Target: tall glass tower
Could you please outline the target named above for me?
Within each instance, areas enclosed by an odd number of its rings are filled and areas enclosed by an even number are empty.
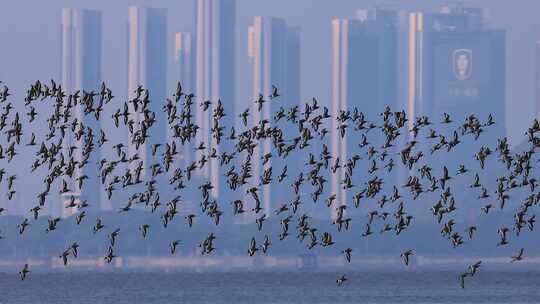
[[[61,85],[67,96],[64,104],[68,104],[69,95],[80,92],[81,100],[84,96],[84,92],[96,92],[100,90],[102,78],[101,71],[102,43],[102,15],[100,11],[81,9],[64,8],[62,12],[61,73]],[[74,114],[72,119],[77,119],[80,128],[84,126],[86,135],[77,140],[73,132],[68,131],[63,142],[66,162],[72,157],[74,161],[82,162],[86,161],[85,165],[76,169],[71,179],[66,176],[69,190],[61,195],[61,210],[53,210],[53,216],[70,216],[77,208],[65,208],[66,204],[73,198],[87,201],[92,211],[100,211],[101,187],[99,177],[99,168],[100,150],[96,142],[100,132],[101,126],[99,121],[92,112],[85,111],[82,101],[72,107]],[[83,176],[87,177],[81,188],[75,180]],[[91,108],[97,107],[99,100],[94,100]],[[73,147],[75,147],[71,157],[69,151]]]

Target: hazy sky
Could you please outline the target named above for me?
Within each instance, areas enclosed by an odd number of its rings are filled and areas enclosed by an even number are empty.
[[[0,80],[6,82],[21,95],[30,83],[38,79],[59,78],[60,64],[60,29],[61,7],[97,8],[103,10],[104,26],[103,78],[112,86],[118,96],[125,94],[126,72],[126,22],[128,5],[142,5],[168,8],[169,63],[172,63],[173,33],[177,31],[193,31],[195,0],[94,0],[90,1],[76,0],[72,1],[62,0],[2,0],[0,7]],[[420,9],[435,8],[447,2],[435,0],[363,1],[352,0],[237,0],[237,99],[247,101],[250,95],[249,68],[247,57],[247,28],[255,15],[277,16],[286,18],[290,24],[301,27],[302,57],[302,98],[307,99],[315,95],[322,101],[328,101],[330,94],[330,22],[332,17],[351,17],[357,8],[371,8],[376,4],[390,4],[397,8]],[[540,38],[540,2],[536,0],[509,1],[505,0],[476,0],[462,2],[467,5],[487,8],[487,20],[493,26],[507,29],[507,128],[513,144],[523,139],[524,130],[534,116],[534,42]],[[168,75],[173,75],[172,65]]]

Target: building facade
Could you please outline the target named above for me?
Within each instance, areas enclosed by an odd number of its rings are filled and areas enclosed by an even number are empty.
[[[166,91],[167,75],[166,71],[167,39],[167,9],[139,7],[133,6],[128,8],[128,48],[127,52],[128,66],[128,100],[133,99],[137,94],[139,86],[149,91],[149,104],[148,108],[155,116],[155,121],[147,132],[148,137],[144,144],[137,146],[132,140],[136,133],[141,130],[141,124],[144,120],[145,114],[141,107],[135,110],[130,102],[131,117],[134,121],[134,132],[128,136],[128,143],[129,157],[137,154],[143,165],[142,178],[146,180],[148,173],[148,167],[157,162],[158,155],[152,157],[151,146],[158,143],[164,144],[167,139],[167,120],[162,109],[166,99]],[[133,167],[139,166],[139,162],[131,162]]]
[[[177,32],[175,35],[174,54],[175,74],[175,83],[180,83],[182,87],[182,91],[186,94],[194,93],[195,87],[195,61],[194,44],[195,40],[191,32]],[[190,165],[194,158],[194,142],[186,142],[184,143],[176,143],[180,148],[180,159],[175,161],[174,165],[172,166],[171,173],[173,173],[178,166]],[[173,141],[174,130],[169,127],[169,142]],[[192,111],[199,105],[191,106]]]
[[[68,96],[79,92],[82,99],[85,92],[99,92],[102,80],[101,60],[102,54],[102,15],[100,11],[81,9],[64,8],[62,12],[61,69],[61,85],[66,94],[66,105],[71,98]],[[67,162],[71,157],[69,151],[71,147],[76,147],[72,155],[74,161],[82,162],[86,158],[83,154],[89,153],[86,165],[81,168],[76,168],[72,177],[64,177],[68,184],[69,191],[60,195],[60,206],[53,208],[52,215],[58,217],[66,217],[75,212],[77,208],[64,208],[73,198],[77,201],[84,200],[88,202],[91,211],[99,211],[101,207],[101,186],[99,178],[99,167],[98,163],[101,154],[97,143],[91,144],[93,147],[88,146],[88,138],[95,142],[100,134],[101,126],[94,114],[85,112],[83,102],[73,105],[74,118],[86,129],[86,136],[77,140],[73,132],[68,131],[63,142],[64,146],[64,156]],[[88,177],[81,188],[75,180],[86,175]],[[99,100],[94,100],[92,107],[98,106]],[[92,130],[90,135],[88,130]]]
[[[440,12],[428,14],[418,12],[409,14],[409,25],[408,53],[409,63],[407,103],[411,116],[428,115],[436,121],[442,119],[443,113],[448,113],[457,121],[463,121],[468,114],[478,113],[480,120],[487,119],[488,114],[492,114],[496,123],[491,133],[499,137],[505,136],[505,83],[506,71],[505,30],[488,28],[484,21],[481,9],[461,7],[443,7]]]
[[[231,153],[232,151],[225,140],[218,143],[212,132],[216,126],[213,117],[213,112],[220,100],[224,106],[226,116],[220,120],[219,128],[224,127],[226,136],[234,124],[235,108],[235,47],[236,0],[197,0],[196,11],[196,33],[195,94],[197,99],[196,122],[200,128],[197,133],[197,145],[203,142],[206,149],[198,151],[195,156],[198,161],[204,155],[209,159],[209,163],[197,173],[204,179],[208,179],[213,185],[211,193],[214,198],[222,196],[227,186],[223,177],[223,172],[218,158],[208,158],[214,149],[218,156],[223,152]],[[213,102],[205,112],[198,104],[207,101]]]
[[[339,129],[342,123],[335,119],[341,111],[351,111],[355,109],[365,114],[367,120],[375,120],[382,111],[389,105],[393,111],[399,110],[398,95],[398,35],[398,12],[391,10],[376,9],[374,10],[359,10],[355,19],[333,19],[332,24],[332,85],[331,106],[332,124],[330,132],[330,145],[333,161],[338,159],[342,165],[352,156],[351,152],[358,149],[357,145],[360,141],[359,132],[355,132],[351,124],[342,136]],[[336,194],[337,207],[342,204],[346,204],[348,199],[347,192],[342,186],[343,180],[347,177],[344,168],[339,168],[330,176],[331,194]],[[370,139],[374,143],[381,142],[381,137]]]
[[[268,127],[277,126],[273,115],[281,108],[287,110],[292,107],[300,105],[300,37],[298,28],[288,26],[284,19],[278,18],[256,16],[248,31],[248,56],[251,64],[252,74],[252,99],[257,100],[261,94],[266,101],[259,112],[257,103],[251,107],[251,127],[257,126],[261,120],[269,121]],[[297,165],[297,161],[290,161],[294,158],[291,154],[284,158],[279,157],[271,139],[262,139],[254,149],[252,160],[253,166],[253,185],[259,185],[261,174],[270,168],[278,174],[285,165],[292,174],[296,174],[301,167]],[[267,216],[271,216],[278,203],[292,199],[275,180],[271,184],[261,186],[261,195],[264,211]],[[298,128],[294,123],[281,119],[278,126],[283,132],[284,140],[291,139],[291,134],[296,134]],[[277,88],[280,96],[270,101],[274,86]],[[272,158],[265,164],[263,164],[262,156],[272,153]]]

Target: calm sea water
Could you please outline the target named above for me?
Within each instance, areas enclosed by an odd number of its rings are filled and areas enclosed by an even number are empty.
[[[465,291],[459,287],[457,273],[445,272],[434,272],[430,273],[361,273],[349,274],[350,281],[342,287],[337,287],[335,281],[339,274],[325,273],[60,273],[54,274],[32,273],[27,281],[21,282],[18,277],[11,274],[0,274],[0,303],[55,303],[113,303],[117,304],[130,303],[308,303],[540,303],[540,273],[506,273],[484,272],[468,280]]]

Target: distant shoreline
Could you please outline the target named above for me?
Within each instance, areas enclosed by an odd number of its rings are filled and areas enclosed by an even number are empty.
[[[510,257],[466,256],[417,256],[411,262],[411,266],[407,268],[404,267],[400,258],[392,256],[359,256],[351,263],[347,263],[342,256],[260,256],[256,257],[242,256],[188,256],[166,257],[129,256],[116,258],[111,264],[107,264],[102,257],[97,257],[70,259],[68,265],[64,266],[58,257],[2,258],[0,262],[0,272],[17,268],[27,263],[34,269],[46,272],[83,271],[127,271],[144,272],[148,271],[183,272],[240,272],[245,271],[310,272],[345,271],[417,271],[450,270],[469,264],[473,261],[482,260],[486,270],[521,271],[540,272],[540,256],[528,257],[518,263],[510,263]]]

